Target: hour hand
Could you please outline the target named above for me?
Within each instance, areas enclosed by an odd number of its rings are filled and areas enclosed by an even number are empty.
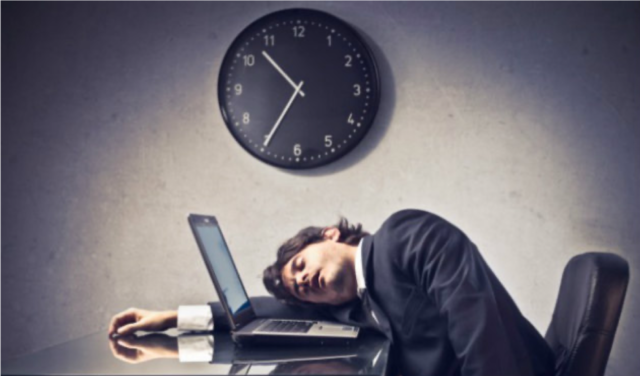
[[[274,67],[290,84],[294,89],[297,89],[297,86],[293,81],[280,67],[268,54],[267,52],[263,50],[262,54]],[[303,97],[305,96],[304,92],[299,90],[299,94]]]

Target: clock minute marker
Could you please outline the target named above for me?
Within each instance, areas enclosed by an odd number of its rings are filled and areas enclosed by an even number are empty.
[[[280,115],[273,127],[270,133],[266,137],[264,144],[265,148],[269,143],[270,141],[290,107],[300,91],[305,81],[301,81],[299,85],[295,86],[295,90],[289,101]]]
[[[267,52],[263,50],[262,54],[274,67],[291,85],[292,87],[296,88],[296,84],[294,82],[282,69],[270,56]],[[306,96],[305,95],[303,91],[299,92],[302,97]]]

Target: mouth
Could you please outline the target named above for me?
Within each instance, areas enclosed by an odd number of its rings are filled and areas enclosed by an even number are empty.
[[[317,272],[313,277],[311,281],[313,287],[317,289],[321,289],[324,288],[324,279],[320,277],[320,272]]]

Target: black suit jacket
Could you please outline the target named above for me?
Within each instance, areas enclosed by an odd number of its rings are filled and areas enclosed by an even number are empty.
[[[398,371],[406,376],[425,375],[436,376],[549,376],[553,374],[554,363],[553,354],[545,341],[531,324],[524,318],[507,292],[482,258],[476,247],[459,229],[436,215],[417,210],[406,210],[393,214],[373,236],[365,237],[363,243],[363,261],[367,291],[362,298],[331,310],[334,318],[348,323],[372,327],[384,333],[392,342]]]

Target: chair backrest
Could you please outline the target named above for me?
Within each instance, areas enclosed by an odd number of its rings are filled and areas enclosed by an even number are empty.
[[[556,376],[602,376],[604,373],[621,312],[629,278],[629,267],[626,260],[614,254],[604,253],[585,253],[572,258],[564,269],[559,293],[551,322],[545,337],[556,356]]]

